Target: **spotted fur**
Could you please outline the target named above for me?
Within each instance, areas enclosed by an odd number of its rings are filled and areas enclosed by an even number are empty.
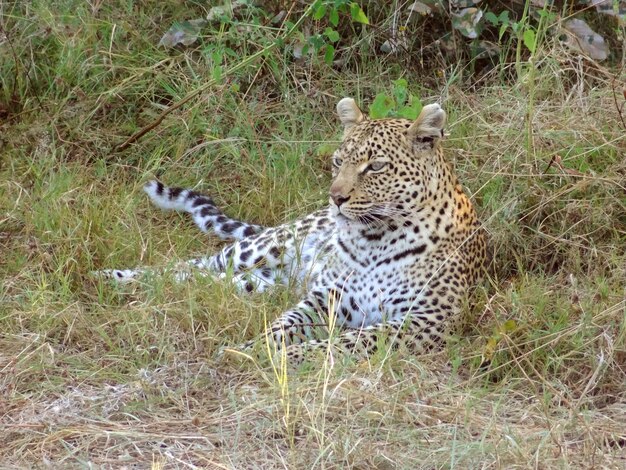
[[[155,204],[163,208],[189,212],[202,231],[212,230],[221,237],[236,239],[215,255],[190,261],[188,265],[220,276],[230,268],[235,273],[233,281],[244,291],[263,290],[272,285],[296,278],[304,288],[301,301],[276,319],[262,338],[245,344],[245,348],[267,338],[291,363],[298,364],[313,350],[348,353],[362,357],[374,353],[380,346],[403,347],[418,354],[439,346],[458,318],[466,291],[480,280],[486,256],[485,238],[471,203],[444,157],[440,143],[444,134],[445,114],[438,104],[425,106],[417,120],[394,119],[368,120],[352,100],[346,97],[338,103],[337,110],[344,127],[344,140],[332,158],[334,167],[329,206],[294,222],[273,228],[265,228],[227,218],[209,198],[188,190],[164,187],[160,182],[149,182],[145,189]],[[134,279],[146,270],[113,270],[104,274],[120,280]],[[339,332],[334,334],[328,326],[337,326]]]

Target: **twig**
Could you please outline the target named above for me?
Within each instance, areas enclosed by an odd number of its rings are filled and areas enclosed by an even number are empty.
[[[132,135],[123,142],[113,147],[113,151],[121,151],[127,148],[150,131],[158,126],[167,116],[187,103],[217,83],[217,79],[211,79],[206,83],[176,103],[166,109],[153,121]],[[275,40],[269,45],[228,69],[222,74],[222,78],[229,76],[240,70],[275,48],[294,33],[308,16],[312,13],[313,9],[317,6],[317,2],[312,2],[307,9],[293,26],[289,29],[285,35]]]
[[[623,64],[619,71],[613,76],[611,85],[612,89],[614,103],[621,121],[623,127],[626,131],[626,123],[623,116],[622,111],[625,104],[619,105],[617,99],[617,95],[615,90],[616,88],[616,78],[621,75],[624,68]],[[623,89],[624,98],[626,101],[626,87],[623,86],[622,91]]]
[[[556,154],[552,156],[552,157],[542,174],[543,175],[547,174],[548,170],[553,166],[553,164],[555,161],[556,156],[558,156],[558,154]]]

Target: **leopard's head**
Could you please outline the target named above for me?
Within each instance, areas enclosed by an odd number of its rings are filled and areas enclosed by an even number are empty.
[[[447,176],[440,147],[446,115],[438,104],[425,105],[415,122],[405,119],[388,119],[372,120],[365,117],[352,98],[344,98],[337,104],[337,111],[344,128],[343,142],[333,155],[333,180],[330,190],[330,203],[338,215],[348,219],[367,223],[385,219],[400,219],[419,210],[435,198],[439,179]]]

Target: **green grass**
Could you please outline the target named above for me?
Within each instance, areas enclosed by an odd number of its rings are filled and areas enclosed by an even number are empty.
[[[623,468],[626,461],[626,197],[625,133],[613,103],[610,80],[586,74],[555,79],[554,70],[565,51],[546,48],[544,66],[537,65],[531,86],[494,80],[470,94],[461,83],[448,83],[444,105],[450,117],[448,155],[473,198],[491,236],[494,259],[492,276],[476,295],[476,306],[466,308],[463,329],[446,350],[422,357],[381,355],[361,364],[321,363],[288,377],[254,360],[216,361],[217,348],[251,338],[298,297],[291,288],[262,296],[241,297],[232,287],[202,279],[180,285],[167,278],[129,286],[111,285],[89,277],[91,269],[167,264],[217,249],[218,240],[199,233],[187,218],[151,208],[140,186],[155,175],[170,184],[194,187],[210,193],[231,215],[270,225],[291,220],[324,205],[329,181],[329,155],[340,136],[333,107],[341,96],[357,96],[365,110],[377,93],[391,91],[393,81],[403,76],[424,102],[436,100],[445,83],[425,77],[422,83],[403,66],[371,55],[354,56],[344,69],[295,63],[279,49],[205,92],[122,153],[110,150],[170,106],[208,81],[214,67],[210,50],[227,44],[243,58],[259,49],[271,31],[260,26],[242,34],[209,29],[197,48],[157,49],[158,39],[173,21],[203,16],[202,6],[163,2],[64,2],[27,2],[3,8],[2,26],[11,44],[0,43],[0,109],[8,115],[0,125],[0,301],[1,467],[100,467],[225,468]],[[492,358],[489,366],[481,367],[484,354]]]

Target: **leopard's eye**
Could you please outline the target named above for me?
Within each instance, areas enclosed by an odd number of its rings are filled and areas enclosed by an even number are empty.
[[[343,164],[343,160],[342,159],[338,157],[334,157],[333,160],[333,165],[338,168]]]
[[[385,168],[388,163],[389,162],[383,161],[375,161],[371,163],[370,163],[366,169],[366,171],[371,172],[376,172],[380,171],[384,168]]]

